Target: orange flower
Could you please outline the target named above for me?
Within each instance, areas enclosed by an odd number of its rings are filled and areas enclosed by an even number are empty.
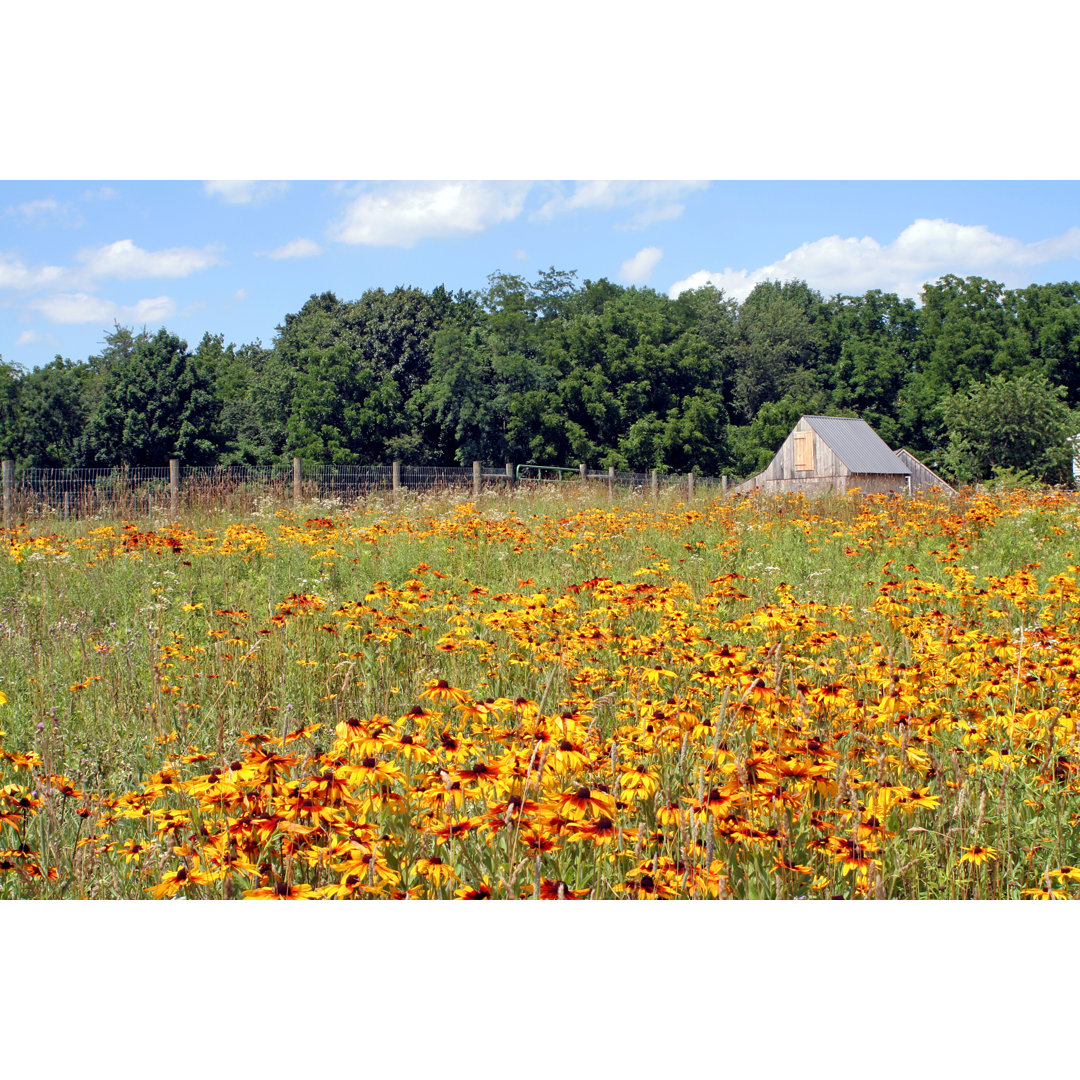
[[[470,700],[470,696],[466,691],[452,686],[443,679],[429,681],[426,687],[418,696],[422,698],[426,698],[434,702],[452,702],[460,705],[464,704]]]

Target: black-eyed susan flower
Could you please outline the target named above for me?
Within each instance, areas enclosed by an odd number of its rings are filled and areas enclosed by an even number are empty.
[[[996,848],[979,845],[973,845],[963,849],[957,864],[968,863],[975,866],[980,866],[985,862],[997,860],[999,854]]]
[[[589,816],[594,817],[606,816],[614,817],[616,813],[615,800],[608,792],[601,789],[582,785],[572,790],[565,792],[558,798],[558,811],[572,821],[581,820]]]
[[[308,883],[291,884],[279,880],[272,884],[244,891],[243,896],[250,899],[275,900],[294,900],[313,899],[314,888]]]
[[[221,871],[208,873],[200,870],[198,855],[191,858],[191,869],[183,865],[163,876],[158,883],[150,889],[155,899],[160,899],[173,896],[190,888],[206,885],[220,878]]]
[[[440,888],[445,884],[455,881],[457,877],[452,867],[435,854],[429,857],[417,860],[415,867],[417,874],[431,882],[435,888]]]
[[[546,878],[542,878],[540,883],[539,896],[540,900],[570,900],[583,899],[589,896],[590,889],[573,890],[565,881]]]
[[[473,886],[466,886],[455,891],[455,897],[467,900],[487,900],[492,898],[492,889],[486,874],[479,885]]]
[[[424,690],[420,692],[419,697],[428,699],[434,702],[448,702],[456,704],[463,704],[470,700],[471,695],[465,690],[451,686],[446,680],[439,679],[429,681]]]

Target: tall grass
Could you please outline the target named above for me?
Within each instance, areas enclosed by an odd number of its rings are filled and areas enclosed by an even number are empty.
[[[607,493],[605,485],[552,485],[486,492],[476,501],[434,493],[374,494],[348,507],[263,502],[239,518],[208,505],[131,521],[56,520],[8,532],[0,572],[0,714],[6,751],[37,756],[3,778],[37,793],[43,805],[0,826],[3,844],[17,834],[57,880],[11,871],[0,876],[2,896],[144,895],[178,862],[195,871],[199,838],[124,823],[108,800],[140,790],[209,824],[214,814],[188,786],[209,769],[247,760],[244,733],[280,738],[298,730],[296,777],[316,786],[321,771],[356,768],[340,731],[351,716],[371,730],[367,757],[402,766],[394,788],[405,801],[349,813],[386,831],[386,877],[364,883],[370,894],[452,895],[457,888],[537,896],[548,887],[597,895],[980,897],[1075,891],[1076,698],[1070,675],[1080,611],[1074,589],[1077,506],[1067,495],[970,497],[951,502],[854,496],[687,500],[683,491]],[[469,777],[460,805],[439,801],[420,762],[391,748],[385,724],[436,747],[441,730],[476,744],[470,754],[437,758],[446,783],[466,767],[521,749],[524,777],[500,784]],[[203,886],[209,896],[304,879],[318,892],[338,880],[325,862],[313,869],[278,835],[275,862]],[[441,842],[438,826],[464,813],[479,821],[512,794],[538,806],[531,819]],[[561,827],[548,819],[576,788],[610,792],[611,812],[587,806]],[[424,696],[441,680],[473,702],[510,702],[485,719]],[[442,852],[456,878],[436,885],[418,875],[417,860]],[[126,860],[117,851],[140,827],[153,856]],[[546,740],[557,733],[583,751],[564,768]],[[555,829],[551,852],[526,850],[521,835]],[[425,701],[439,720],[398,722]],[[611,818],[617,834],[602,838],[584,827]],[[82,797],[57,795],[56,776],[66,778]],[[708,808],[711,790],[728,802],[723,815]],[[284,799],[274,780],[257,798]],[[315,817],[328,850],[334,829]]]

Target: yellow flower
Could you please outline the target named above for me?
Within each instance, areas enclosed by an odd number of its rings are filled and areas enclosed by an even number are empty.
[[[991,847],[983,847],[979,845],[975,845],[964,849],[958,861],[958,863],[968,862],[976,866],[980,865],[984,862],[997,860],[998,856],[998,851]]]

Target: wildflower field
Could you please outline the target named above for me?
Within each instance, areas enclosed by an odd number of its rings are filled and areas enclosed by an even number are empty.
[[[1061,898],[1079,895],[1080,503],[1070,492],[914,499],[864,496],[617,500],[577,487],[560,491],[521,488],[467,502],[436,496],[369,501],[353,508],[266,509],[237,520],[212,512],[187,521],[33,522],[2,534],[0,577],[0,897],[170,898]]]

